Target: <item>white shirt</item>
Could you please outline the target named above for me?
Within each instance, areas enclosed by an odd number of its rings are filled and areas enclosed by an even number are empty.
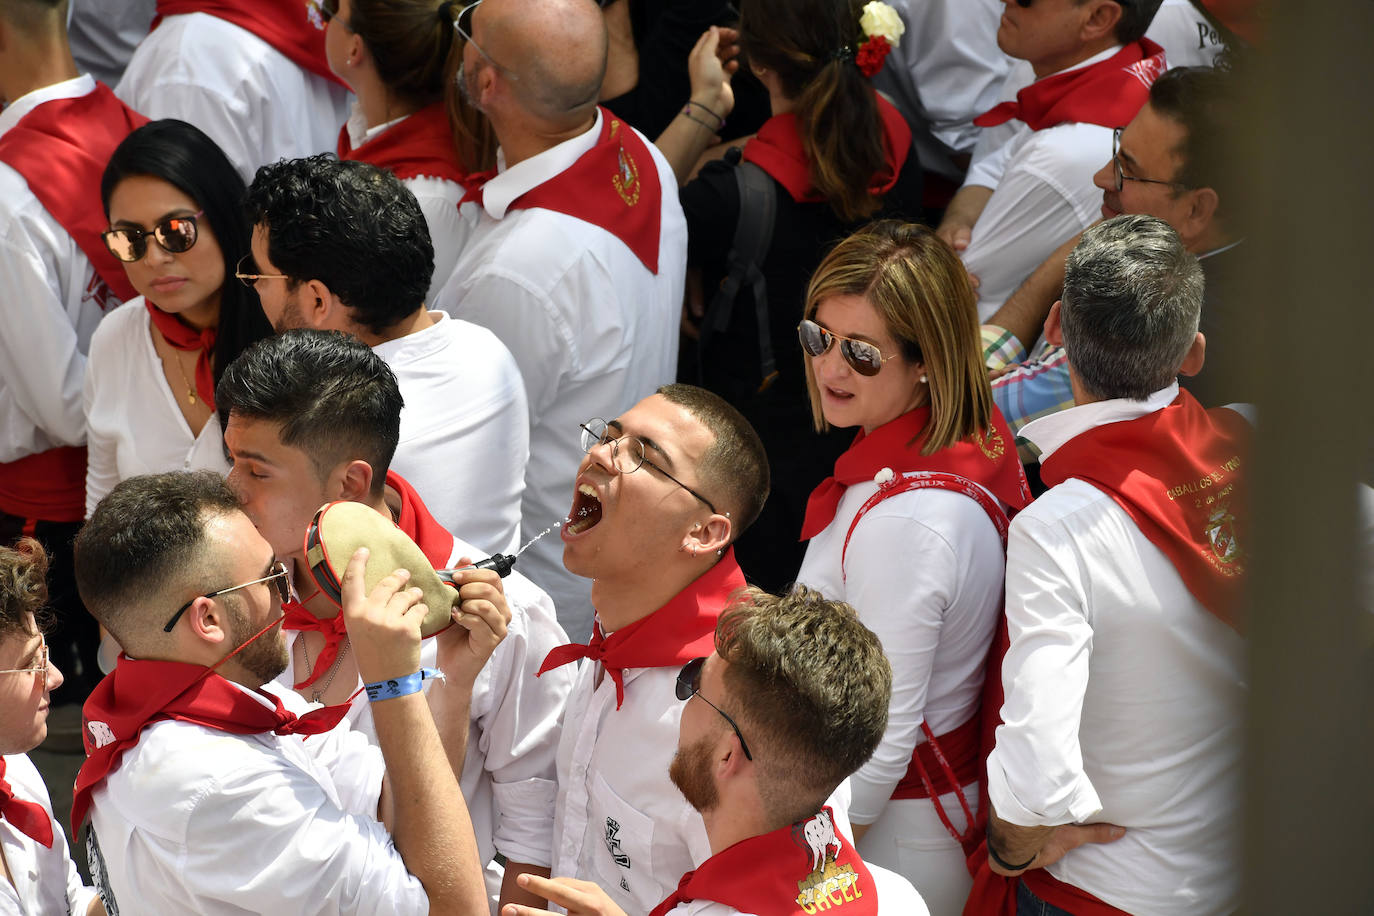
[[[229,465],[224,455],[219,420],[213,413],[198,434],[193,435],[177,402],[180,395],[168,386],[161,360],[153,344],[151,321],[142,296],[137,296],[111,313],[92,337],[83,394],[87,423],[88,453],[86,496],[86,514],[88,518],[97,504],[118,482],[137,475],[177,470],[210,469],[228,475]]]
[[[434,270],[426,297],[426,302],[433,302],[440,289],[450,276],[461,252],[475,228],[480,212],[475,200],[459,206],[467,190],[457,182],[431,176],[399,179],[414,195],[426,220],[434,250]],[[355,150],[406,119],[402,117],[370,129],[366,128],[360,107],[355,100],[346,125],[351,145]]]
[[[53,834],[52,847],[46,847],[22,832],[6,819],[0,819],[0,843],[10,874],[10,881],[0,880],[0,916],[47,916],[51,914],[73,913],[83,916],[95,892],[82,884],[81,878],[71,858],[63,828],[54,820],[48,791],[40,774],[25,754],[4,755],[6,767],[4,778],[10,784],[16,798],[41,804],[47,812]]]
[[[550,597],[517,571],[503,580],[503,587],[512,615],[507,634],[479,674],[473,688],[470,710],[471,721],[463,768],[459,780],[478,843],[480,860],[486,864],[498,851],[510,861],[546,866],[553,864],[550,851],[556,785],[556,755],[565,705],[575,674],[568,666],[534,677],[548,652],[568,641],[556,621]],[[378,743],[369,701],[360,693],[345,719],[353,729]],[[448,565],[466,556],[477,560],[481,551],[456,537]],[[437,648],[433,638],[421,644],[421,666],[437,667]],[[294,672],[289,668],[274,683],[289,692]]]
[[[592,417],[613,418],[675,377],[686,254],[686,224],[675,192],[677,181],[662,154],[645,141],[663,189],[658,274],[651,273],[620,239],[591,223],[546,209],[506,209],[520,195],[560,174],[597,143],[602,124],[600,112],[589,131],[506,169],[484,185],[484,213],[451,278],[434,304],[451,314],[490,328],[510,349],[522,373],[530,409],[530,451],[522,508],[522,538],[528,539],[569,513],[576,470],[582,458],[578,425]],[[562,624],[572,639],[586,641],[591,631],[590,581],[567,572],[562,565],[562,544],[557,538],[544,538],[522,556],[522,570],[553,597]]]
[[[893,0],[892,4],[907,28],[873,80],[874,86],[889,96],[911,125],[921,167],[959,179],[962,173],[950,160],[951,153],[971,153],[981,130],[971,120],[993,107],[1012,61],[996,44],[1002,4],[999,0]]]
[[[520,509],[529,449],[528,409],[519,369],[505,345],[489,329],[431,310],[435,325],[372,348],[395,372],[405,405],[401,414],[399,441],[391,467],[415,487],[438,522],[449,530],[463,530],[483,555],[516,550],[520,524]]]
[[[929,911],[923,899],[909,881],[897,874],[870,863],[865,863],[870,871],[879,901],[879,916],[928,916]],[[723,904],[705,900],[698,900],[676,905],[666,916],[745,916],[755,916]]]
[[[98,322],[120,302],[99,279],[82,249],[33,194],[24,178],[8,165],[0,162],[0,330],[0,462],[8,462],[60,446],[79,445],[85,442],[85,420],[82,408],[82,385],[90,340]],[[25,115],[44,102],[85,96],[95,89],[94,79],[83,75],[24,95],[0,112],[0,135],[8,131]]]
[[[1173,565],[1106,492],[1072,478],[1050,489],[1012,521],[1007,565],[1007,614],[1011,643],[1002,668],[1006,696],[996,746],[988,760],[989,795],[998,816],[1016,825],[1039,826],[1102,821],[1126,827],[1125,836],[1111,844],[1083,844],[1048,869],[1053,876],[1138,916],[1203,916],[1235,912],[1239,903],[1240,858],[1234,829],[1238,819],[1243,720],[1246,697],[1244,642],[1239,634],[1206,610],[1189,592]],[[1098,425],[1140,417],[1166,406],[1179,392],[1175,383],[1142,401],[1111,400],[1075,407],[1027,424],[1021,432],[1047,457],[1074,436]]]
[[[339,126],[347,118],[350,94],[343,86],[307,71],[249,31],[205,12],[168,16],[138,45],[116,90],[122,100],[150,118],[177,118],[196,125],[218,144],[246,182],[251,182],[258,167],[285,158],[296,158],[336,150]]]
[[[872,481],[851,485],[843,495],[832,523],[810,541],[797,579],[832,599],[848,602],[880,640],[894,672],[888,728],[873,757],[851,777],[853,802],[850,814],[856,823],[871,824],[881,814],[897,784],[909,768],[915,747],[926,740],[919,726],[926,721],[937,736],[960,726],[977,711],[981,698],[986,657],[1001,606],[1004,560],[1001,540],[993,523],[975,500],[958,493],[929,488],[901,493],[881,501],[863,516],[849,543],[844,578],[839,564],[844,541],[856,512],[878,488]]]
[[[93,795],[90,818],[99,847],[99,866],[93,862],[93,875],[103,893],[110,891],[127,912],[222,914],[228,916],[262,913],[325,914],[412,914],[429,912],[422,884],[408,872],[385,827],[375,818],[384,768],[380,751],[345,725],[317,736],[238,735],[169,719],[149,726]],[[306,704],[292,692],[267,685],[296,714],[306,711]]]

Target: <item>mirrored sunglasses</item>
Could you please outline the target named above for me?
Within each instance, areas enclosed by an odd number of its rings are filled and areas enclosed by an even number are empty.
[[[868,342],[838,335],[813,320],[805,319],[798,326],[798,337],[804,351],[813,358],[823,355],[838,340],[841,354],[850,366],[861,375],[870,377],[875,375],[882,369],[882,364],[894,357],[883,357],[878,347]]]
[[[197,220],[205,213],[201,210],[189,216],[177,216],[169,217],[160,222],[150,231],[134,227],[112,228],[101,234],[108,250],[118,259],[125,262],[136,262],[146,255],[149,236],[153,237],[165,251],[172,253],[182,253],[193,247],[198,237]]]

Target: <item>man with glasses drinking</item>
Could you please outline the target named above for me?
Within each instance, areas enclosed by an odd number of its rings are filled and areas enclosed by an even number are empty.
[[[1089,183],[1111,129],[1133,118],[1145,100],[1149,84],[1166,68],[1164,49],[1144,36],[1161,0],[1005,0],[997,36],[1002,51],[1031,65],[1036,81],[973,121],[983,129],[1010,123],[1017,125],[994,152],[978,159],[947,210],[937,232],[959,252],[968,270],[980,279],[978,313],[985,321],[1057,245],[1081,231],[1096,218],[1097,201]]]
[[[682,707],[673,694],[676,675],[683,662],[710,652],[718,614],[746,584],[730,545],[756,518],[768,493],[768,465],[761,441],[745,419],[717,395],[691,386],[670,384],[613,419],[587,419],[580,427],[583,458],[573,485],[570,519],[561,532],[564,563],[571,573],[589,579],[598,621],[589,644],[564,646],[549,654],[540,671],[551,672],[582,658],[565,716],[558,754],[558,796],[554,820],[553,873],[597,882],[627,911],[642,914],[665,897],[683,875],[711,853],[701,820],[667,779]]]
[[[677,673],[674,693],[681,706],[679,732],[669,771],[674,786],[703,819],[712,856],[682,876],[650,916],[754,914],[837,911],[868,916],[923,916],[929,911],[920,896],[902,876],[864,863],[826,799],[873,754],[886,728],[892,674],[878,638],[859,621],[852,608],[802,587],[781,599],[752,588],[720,615],[709,656],[692,658]],[[560,879],[528,879],[525,886],[576,916],[615,916],[624,912],[596,881]],[[507,909],[502,916],[533,916],[533,910]]]
[[[380,751],[339,721],[347,707],[314,708],[270,684],[290,660],[281,627],[288,571],[217,473],[200,471],[134,477],[121,482],[97,507],[76,541],[77,573],[84,600],[128,653],[92,695],[84,710],[87,759],[77,778],[72,818],[78,833],[89,815],[88,860],[108,911],[175,913],[346,913],[485,912],[485,897],[472,830],[452,766],[464,753],[468,705],[474,680],[504,631],[505,604],[493,573],[480,593],[466,593],[459,623],[436,637],[448,680],[421,696],[420,623],[427,610],[403,569],[385,576],[367,593],[363,581],[369,553],[357,550],[342,577],[343,614],[372,703]]]
[[[520,515],[524,541],[564,514],[566,473],[580,457],[574,436],[578,422],[631,404],[675,377],[686,254],[686,229],[672,170],[660,152],[628,124],[596,104],[606,65],[607,35],[600,9],[586,0],[482,0],[464,9],[454,23],[465,38],[459,86],[489,120],[501,147],[497,173],[481,189],[479,219],[468,244],[434,304],[453,315],[490,328],[511,351],[520,369],[529,405],[530,451]],[[555,543],[547,539],[534,545],[522,561],[522,569],[553,596],[563,626],[575,640],[589,637],[593,614],[586,583],[564,569]]]

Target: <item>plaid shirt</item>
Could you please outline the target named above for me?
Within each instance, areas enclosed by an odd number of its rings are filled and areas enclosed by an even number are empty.
[[[990,370],[1015,367],[992,382],[993,400],[1015,434],[1029,421],[1073,406],[1074,402],[1069,378],[1067,357],[1062,348],[1042,344],[1030,358],[1017,338],[1003,329],[992,325],[983,325],[982,332],[985,360]],[[1018,436],[1017,444],[1022,462],[1027,464],[1038,463],[1038,453],[1030,443]]]

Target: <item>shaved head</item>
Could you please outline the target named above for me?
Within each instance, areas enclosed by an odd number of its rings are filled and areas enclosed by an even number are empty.
[[[608,38],[601,11],[592,0],[485,0],[474,16],[474,39],[496,60],[519,76],[513,88],[526,112],[554,129],[564,129],[584,122],[595,109],[606,67]]]

